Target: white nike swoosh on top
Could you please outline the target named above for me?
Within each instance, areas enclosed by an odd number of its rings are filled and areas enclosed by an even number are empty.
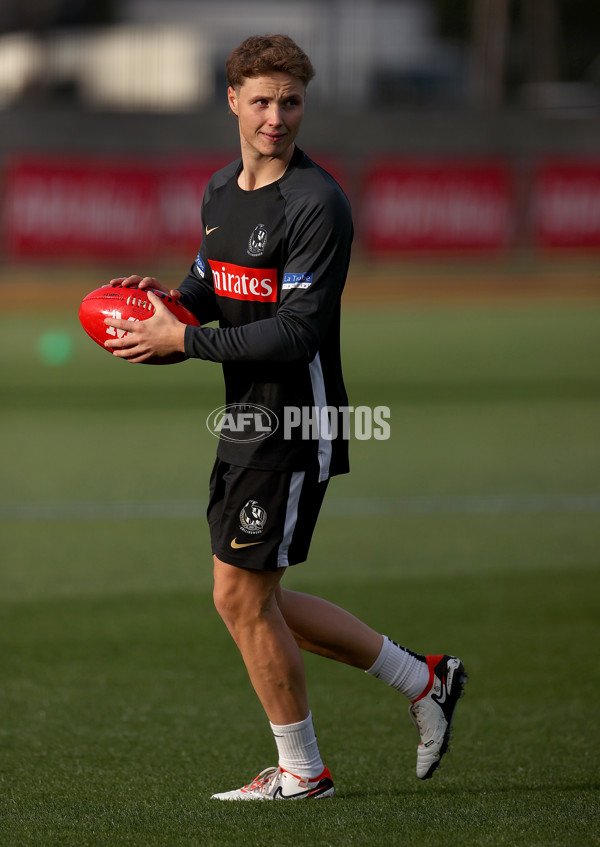
[[[433,699],[440,705],[441,705],[446,701],[447,695],[447,688],[446,686],[442,686],[442,690],[440,694],[441,695],[432,695]]]
[[[205,230],[205,234],[208,235],[212,232],[219,228],[219,226],[217,226],[210,228],[206,227]]]

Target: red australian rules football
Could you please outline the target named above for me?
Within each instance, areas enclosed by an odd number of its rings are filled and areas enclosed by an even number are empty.
[[[83,299],[79,311],[79,319],[85,332],[101,347],[112,355],[112,350],[104,346],[106,341],[111,338],[120,338],[126,336],[127,332],[104,324],[106,317],[134,322],[148,319],[154,314],[155,309],[148,297],[148,291],[139,288],[105,285],[91,292]],[[188,325],[199,326],[199,322],[191,312],[176,300],[161,291],[149,289],[160,298],[172,314],[181,322]],[[148,364],[168,364],[182,361],[187,357],[178,353],[166,358],[146,360]]]

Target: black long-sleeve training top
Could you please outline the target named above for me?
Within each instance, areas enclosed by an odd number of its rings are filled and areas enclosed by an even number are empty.
[[[256,437],[247,428],[254,426],[252,414],[243,418],[245,433],[242,439],[221,436],[217,453],[222,460],[243,467],[274,470],[305,470],[318,459],[320,479],[348,471],[348,443],[335,410],[348,406],[340,359],[340,301],[348,270],[353,230],[350,206],[345,195],[333,178],[296,147],[285,174],[273,184],[248,192],[237,185],[242,163],[239,159],[212,175],[203,200],[203,236],[198,256],[180,287],[182,302],[204,325],[218,319],[220,328],[187,326],[185,333],[186,356],[223,363],[227,406],[235,411],[260,406],[276,416],[277,429],[265,438],[258,419]],[[328,416],[319,410],[329,406]]]

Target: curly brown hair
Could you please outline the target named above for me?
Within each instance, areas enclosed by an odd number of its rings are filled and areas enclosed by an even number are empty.
[[[231,52],[226,62],[226,74],[228,84],[233,87],[241,86],[245,78],[257,77],[275,72],[287,73],[299,80],[306,87],[315,74],[311,61],[298,45],[287,35],[276,34],[272,35],[250,36]]]

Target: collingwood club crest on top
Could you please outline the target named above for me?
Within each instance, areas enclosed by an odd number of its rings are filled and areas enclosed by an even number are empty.
[[[267,230],[264,224],[261,223],[256,226],[251,235],[248,242],[247,253],[252,256],[260,256],[264,253],[267,241]]]

